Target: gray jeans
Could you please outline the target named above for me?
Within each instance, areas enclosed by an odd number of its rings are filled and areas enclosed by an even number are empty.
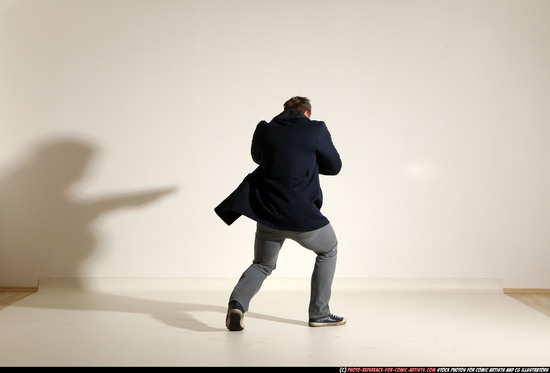
[[[258,223],[255,240],[253,264],[242,274],[230,297],[229,301],[238,301],[247,312],[252,298],[260,289],[264,281],[276,267],[277,258],[285,239],[292,239],[304,247],[311,250],[317,254],[311,280],[311,288],[309,308],[309,317],[318,317],[327,316],[330,312],[329,303],[337,258],[337,240],[334,230],[330,224],[316,230],[305,232],[279,230],[267,227]]]

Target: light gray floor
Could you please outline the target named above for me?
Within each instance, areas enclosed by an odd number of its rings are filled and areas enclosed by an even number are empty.
[[[0,311],[0,365],[9,366],[362,366],[550,366],[550,318],[507,296],[494,283],[447,280],[422,282],[416,281],[386,281],[336,280],[331,306],[334,312],[348,318],[348,324],[341,327],[311,328],[307,326],[307,279],[286,280],[273,278],[268,281],[251,305],[251,311],[245,315],[246,329],[242,332],[227,332],[224,323],[227,298],[236,279],[207,280],[203,279],[150,280],[146,279],[107,279],[91,281],[54,279],[41,281],[38,292]]]

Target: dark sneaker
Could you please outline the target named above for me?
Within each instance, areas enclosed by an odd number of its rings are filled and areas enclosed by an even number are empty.
[[[226,319],[226,327],[231,331],[240,331],[244,329],[244,325],[243,321],[244,317],[244,311],[241,305],[237,302],[231,302],[228,311]]]
[[[330,314],[327,316],[315,318],[310,318],[309,321],[308,325],[311,327],[315,327],[336,326],[343,325],[346,323],[346,319],[344,317],[340,317],[332,314]]]

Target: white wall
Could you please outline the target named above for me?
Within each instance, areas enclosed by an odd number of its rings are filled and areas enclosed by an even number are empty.
[[[0,286],[32,286],[42,276],[131,277],[238,277],[251,261],[254,223],[244,217],[228,228],[212,211],[254,167],[248,152],[255,123],[280,113],[284,101],[295,94],[311,97],[314,117],[327,122],[345,165],[339,177],[323,177],[325,211],[337,231],[340,243],[338,277],[383,278],[504,278],[504,287],[550,287],[550,82],[550,2],[529,0],[402,0],[314,0],[13,0],[0,3]],[[289,241],[280,258],[276,277],[308,277],[314,256]]]

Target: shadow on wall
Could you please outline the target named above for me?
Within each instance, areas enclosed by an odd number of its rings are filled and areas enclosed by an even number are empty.
[[[175,192],[175,188],[161,188],[154,190],[117,194],[92,200],[77,199],[70,190],[85,176],[89,163],[97,151],[97,147],[83,139],[63,138],[45,143],[14,169],[0,177],[0,286],[35,286],[39,277],[78,277],[80,265],[92,254],[96,246],[96,238],[93,232],[93,222],[104,214],[120,209],[147,205],[166,195]]]

